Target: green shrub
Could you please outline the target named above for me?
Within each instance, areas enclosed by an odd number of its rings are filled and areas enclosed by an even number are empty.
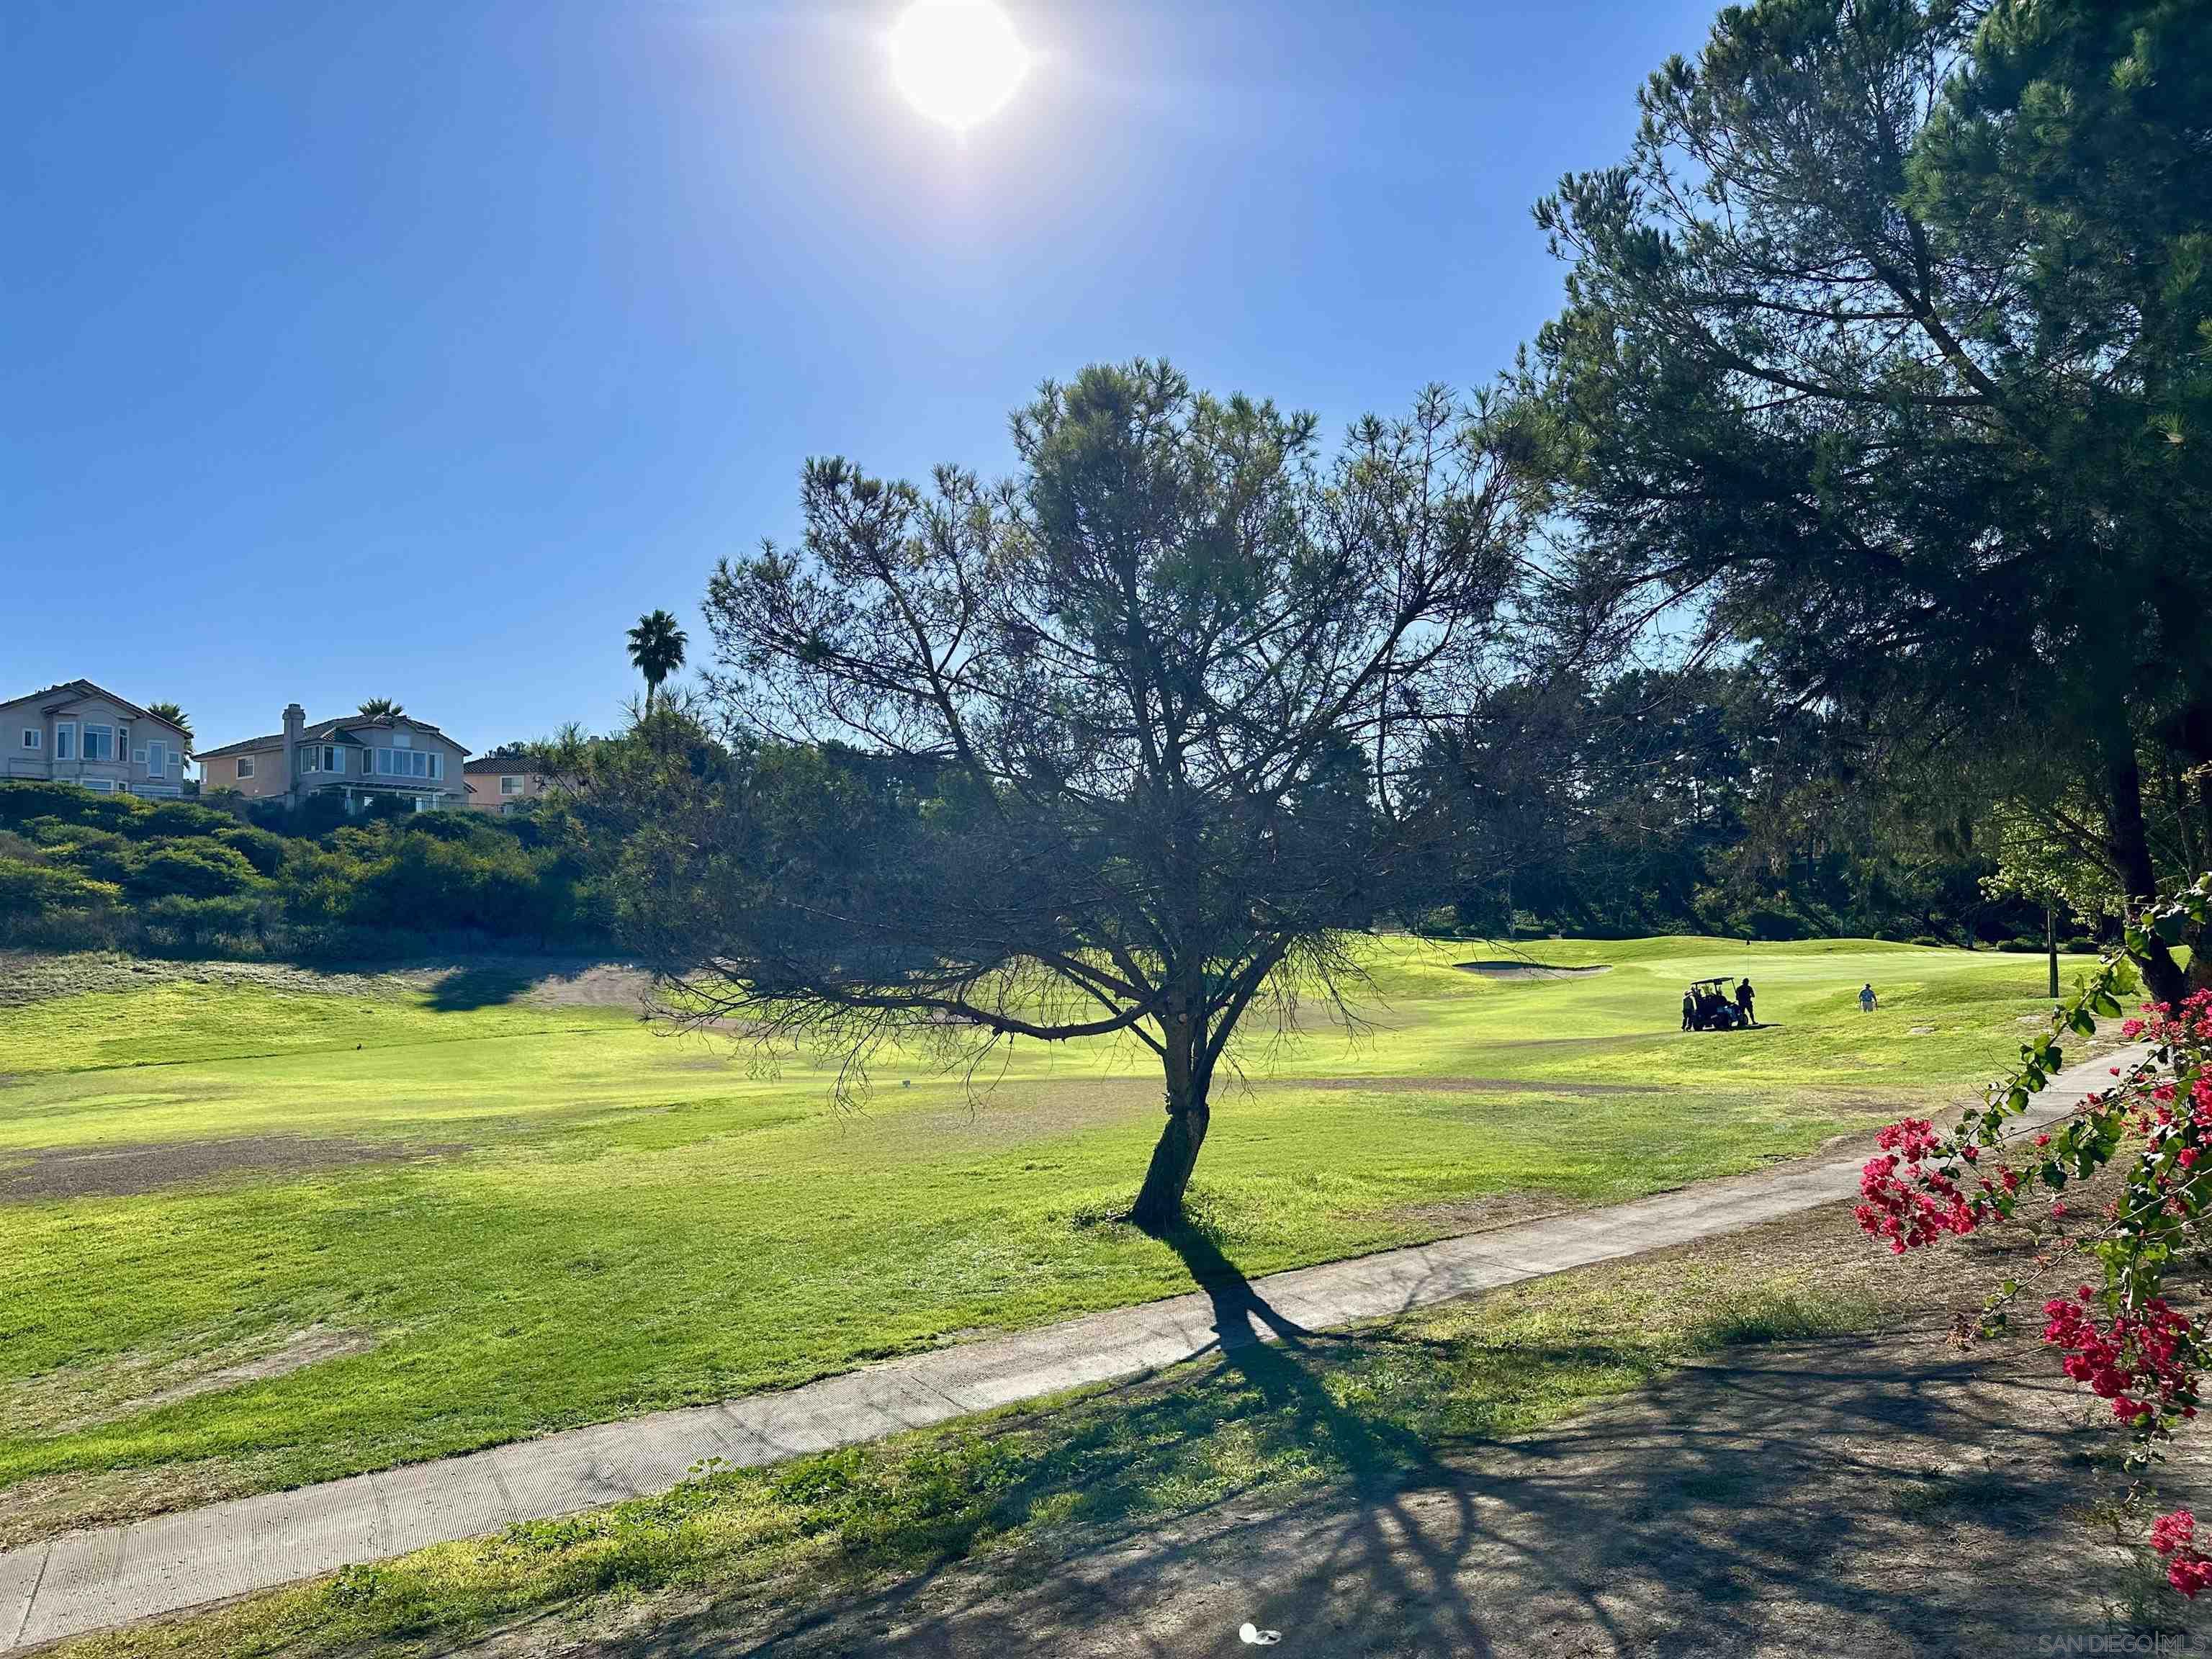
[[[75,870],[0,855],[0,944],[16,948],[62,951],[115,949],[128,930],[114,910],[120,894],[115,884],[93,879]]]
[[[1911,937],[1907,942],[1915,946],[1936,948],[1951,948],[1954,942],[1930,935],[1922,934]]]
[[[128,874],[137,846],[128,838],[114,831],[82,824],[72,824],[53,816],[32,819],[22,826],[25,835],[40,847],[48,861],[64,865],[97,880],[121,884]]]
[[[245,824],[230,823],[211,833],[214,842],[240,854],[256,872],[264,877],[275,876],[282,867],[287,856],[287,842],[280,836]]]
[[[189,802],[165,801],[149,803],[150,810],[134,822],[134,832],[149,837],[169,838],[210,836],[237,827],[236,820],[226,813]]]
[[[241,892],[258,880],[252,866],[236,850],[208,842],[158,843],[138,853],[125,878],[125,887],[136,897],[150,898],[173,896],[205,899]]]
[[[121,896],[115,884],[94,879],[69,869],[11,858],[0,858],[0,915],[25,914],[44,910],[106,908]]]
[[[264,954],[270,932],[281,915],[272,902],[259,895],[243,893],[205,897],[172,894],[152,899],[138,912],[148,948],[157,954],[190,956],[256,956]]]
[[[0,787],[0,823],[14,824],[40,817],[54,817],[64,823],[118,830],[148,809],[146,804],[130,795],[93,792],[74,784],[12,781]]]

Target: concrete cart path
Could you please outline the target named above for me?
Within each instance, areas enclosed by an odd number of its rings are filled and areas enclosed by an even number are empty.
[[[1271,1340],[1270,1323],[1315,1329],[1362,1321],[1585,1265],[1715,1236],[1856,1195],[1863,1156],[1850,1155],[1729,1177],[1607,1208],[1573,1212],[1307,1268],[891,1361],[793,1389],[586,1427],[471,1454],[55,1538],[0,1555],[0,1652],[162,1613],[536,1520],[666,1490],[704,1458],[755,1466],[1172,1364],[1210,1350]],[[2060,1118],[2141,1052],[2139,1046],[2073,1066],[2035,1101],[2027,1122]]]

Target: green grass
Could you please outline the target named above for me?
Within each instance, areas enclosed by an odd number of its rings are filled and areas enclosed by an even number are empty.
[[[1759,1270],[1695,1258],[1610,1265],[1423,1312],[1356,1333],[1197,1360],[1138,1386],[1095,1389],[756,1470],[707,1470],[672,1493],[427,1550],[169,1623],[88,1638],[64,1649],[70,1659],[147,1659],[173,1653],[228,1659],[282,1652],[296,1659],[403,1645],[434,1652],[507,1624],[562,1614],[578,1634],[597,1620],[711,1600],[717,1626],[765,1613],[795,1621],[834,1599],[959,1559],[1000,1566],[1018,1580],[1069,1552],[1175,1525],[1232,1499],[1247,1514],[1328,1495],[1383,1493],[1421,1482],[1470,1445],[1543,1426],[1593,1402],[1641,1386],[1685,1358],[1741,1344],[1849,1334],[1883,1324],[1893,1290],[1873,1252],[1843,1273],[1816,1279],[1801,1266]]]
[[[151,1504],[325,1479],[647,1410],[799,1382],[872,1357],[1181,1291],[1189,1274],[1170,1248],[1103,1219],[1127,1200],[1158,1126],[1157,1082],[1125,1049],[1017,1048],[987,1097],[908,1060],[881,1067],[866,1112],[832,1111],[826,1069],[805,1061],[764,1076],[726,1043],[668,1036],[617,1011],[505,1005],[444,1012],[421,990],[349,994],[172,983],[32,1003],[0,1016],[0,1178],[66,1151],[301,1137],[325,1167],[217,1175],[153,1192],[0,1203],[0,1540]],[[1522,947],[1545,962],[1615,963],[1589,979],[1493,983],[1449,965],[1498,948],[1379,944],[1371,1032],[1354,1041],[1330,1028],[1245,1058],[1249,1089],[1221,1088],[1196,1201],[1210,1239],[1251,1275],[1460,1230],[1498,1195],[1534,1194],[1542,1205],[1601,1203],[1813,1150],[1824,1138],[1966,1091],[2008,1059],[2043,1000],[2039,960],[1867,945],[1761,945],[1749,955],[1769,1030],[1694,1036],[1675,1030],[1681,982],[1745,964],[1741,944],[1668,939]],[[159,1402],[152,1397],[319,1327],[374,1346],[280,1376]],[[1870,977],[1886,1007],[1862,1018],[1852,998]],[[118,1474],[178,1477],[170,1499]],[[1471,1077],[1512,1085],[1479,1092],[1442,1085]]]

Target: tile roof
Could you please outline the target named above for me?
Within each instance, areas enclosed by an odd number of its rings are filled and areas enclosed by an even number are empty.
[[[89,680],[78,679],[52,685],[17,698],[0,699],[0,704],[23,702],[42,702],[58,693],[74,693],[61,704],[48,704],[49,708],[95,696],[112,702],[137,717],[153,720],[184,735],[184,728],[156,715]]]
[[[464,765],[464,773],[476,775],[502,774],[512,775],[535,772],[535,762],[528,755],[513,750],[495,750],[469,760]]]
[[[391,729],[401,725],[428,732],[453,744],[465,757],[470,751],[433,724],[408,716],[380,716],[368,718],[355,715],[312,723],[302,728],[301,741],[338,741],[365,747],[359,738],[351,735],[354,731],[379,728]],[[195,758],[202,760],[281,748],[284,735],[281,732],[236,741],[217,748],[195,750]]]

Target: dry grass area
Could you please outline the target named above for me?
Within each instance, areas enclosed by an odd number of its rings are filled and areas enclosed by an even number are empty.
[[[544,1008],[579,1007],[638,1008],[650,983],[647,973],[629,964],[558,955],[501,955],[392,968],[325,968],[279,962],[179,961],[104,952],[60,954],[0,950],[0,1008],[18,1007],[69,996],[125,993],[153,986],[180,984],[220,988],[252,988],[283,993],[345,996],[396,996],[464,982],[498,990],[497,1000],[522,1000]]]
[[[350,995],[387,994],[412,984],[408,975],[381,972],[341,973],[276,963],[178,961],[106,953],[52,954],[0,950],[0,1007],[21,1007],[63,997],[126,992],[157,985],[184,984],[214,987],[248,986],[272,989]]]

